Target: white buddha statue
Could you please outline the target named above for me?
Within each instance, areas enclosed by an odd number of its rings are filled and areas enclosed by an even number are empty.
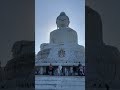
[[[72,29],[68,27],[70,22],[69,19],[68,15],[67,17],[66,14],[63,12],[61,12],[59,16],[58,16],[56,20],[57,28],[57,29],[51,32],[50,35],[50,43],[53,44],[51,43],[56,44],[61,44],[64,43],[62,44],[67,43],[78,43],[78,39],[76,31],[75,31]]]
[[[57,29],[51,32],[50,35],[50,43],[45,43],[41,44],[41,49],[39,53],[37,54],[37,58],[41,61],[43,61],[53,63],[67,63],[65,62],[72,63],[80,63],[78,62],[84,63],[84,47],[78,44],[78,39],[77,32],[74,30],[70,28],[69,27],[69,22],[70,24],[69,17],[63,12],[61,12],[59,16],[58,16],[56,20],[57,28]]]

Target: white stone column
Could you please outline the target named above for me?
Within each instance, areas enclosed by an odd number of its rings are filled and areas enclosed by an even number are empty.
[[[43,67],[41,65],[40,70],[40,75],[43,75]]]

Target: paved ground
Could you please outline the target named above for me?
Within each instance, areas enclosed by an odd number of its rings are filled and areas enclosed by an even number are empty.
[[[85,90],[85,80],[84,76],[44,76],[36,75],[35,80],[35,86],[36,90]]]

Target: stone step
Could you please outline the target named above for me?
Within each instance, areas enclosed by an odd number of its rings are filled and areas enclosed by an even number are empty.
[[[41,75],[36,75],[35,78],[35,80],[57,80],[57,81],[65,79],[63,80],[72,80],[75,81],[73,80],[77,81],[82,80],[83,82],[85,78],[83,77],[85,76],[49,76],[45,75],[47,76]]]
[[[80,77],[72,76],[73,77],[65,76],[67,77],[63,76],[36,76],[35,79],[35,86],[36,90],[68,90],[66,89],[71,90],[80,90],[81,87],[81,90],[84,90],[85,88],[85,78],[84,77]]]
[[[68,86],[70,87],[66,86],[50,86],[52,85],[48,86],[49,85],[45,86],[47,85],[43,86],[35,86],[35,90],[37,89],[40,90],[70,90],[68,89],[75,90],[85,90],[84,87],[85,86]]]
[[[55,84],[68,85],[84,85],[84,82],[80,82],[82,81],[76,82],[77,81],[73,82],[63,81],[35,81],[35,84],[38,85],[44,85],[44,84],[48,85],[46,84],[51,85],[55,85],[53,84],[57,85]]]

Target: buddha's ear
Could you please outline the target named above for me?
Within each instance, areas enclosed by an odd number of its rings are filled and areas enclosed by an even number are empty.
[[[57,21],[56,19],[56,24],[58,28],[58,26]]]
[[[56,23],[57,25],[57,21],[56,19]]]
[[[57,25],[58,18],[57,16],[56,23]]]
[[[67,27],[69,27],[70,21],[68,19],[68,23]]]
[[[56,19],[57,29],[59,26],[58,25],[58,21]]]

